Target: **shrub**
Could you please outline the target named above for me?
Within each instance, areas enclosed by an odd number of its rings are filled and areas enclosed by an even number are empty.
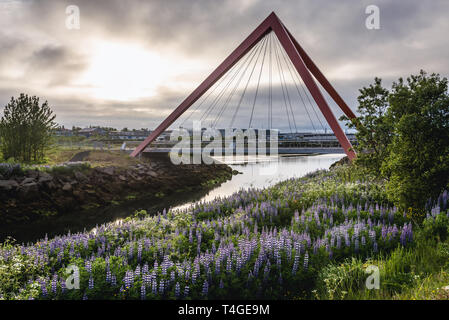
[[[1,151],[5,159],[13,158],[17,161],[24,162],[38,162],[42,160],[46,149],[49,145],[51,137],[51,131],[55,126],[54,120],[55,116],[46,102],[39,104],[39,98],[35,96],[30,97],[21,93],[17,99],[11,98],[10,102],[5,107],[3,111],[3,115],[0,121],[0,131]]]

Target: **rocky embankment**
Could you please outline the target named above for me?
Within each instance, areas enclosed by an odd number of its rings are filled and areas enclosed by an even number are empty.
[[[196,190],[228,180],[232,175],[232,169],[226,165],[173,165],[166,156],[158,159],[153,159],[128,166],[100,166],[92,167],[87,163],[80,162],[76,163],[70,162],[57,167],[22,170],[15,168],[6,173],[3,171],[0,177],[0,221],[1,225],[34,221],[79,210],[88,209],[144,197],[154,197],[154,201],[161,201],[165,196],[178,192]]]

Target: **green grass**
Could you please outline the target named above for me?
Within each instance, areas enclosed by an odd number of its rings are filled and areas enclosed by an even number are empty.
[[[399,247],[389,254],[383,254],[373,259],[362,260],[355,258],[349,259],[340,264],[330,264],[319,273],[315,295],[316,299],[344,299],[355,300],[378,299],[382,300],[423,299],[449,299],[449,290],[441,289],[449,285],[449,241],[441,242],[437,240],[427,240],[424,229],[419,229],[415,247],[409,248]],[[364,272],[370,264],[379,267],[380,281],[379,289],[367,289],[365,283],[369,273]]]

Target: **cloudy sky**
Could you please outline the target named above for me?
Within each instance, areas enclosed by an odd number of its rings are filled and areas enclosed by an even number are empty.
[[[48,101],[57,115],[57,122],[67,127],[95,125],[136,128],[153,128],[177,106],[272,10],[276,13],[354,111],[359,88],[369,84],[375,76],[383,77],[387,86],[394,80],[424,70],[449,76],[449,18],[449,0],[420,1],[372,0],[290,0],[151,0],[147,1],[93,0],[52,1],[40,0],[0,0],[0,111],[10,98],[22,92],[38,96]],[[368,30],[365,25],[367,5],[377,5],[380,10],[380,30]],[[66,27],[66,7],[75,4],[80,10],[80,30],[71,30]],[[267,85],[262,81],[256,114],[261,117],[261,127],[267,108],[266,96]],[[307,116],[298,108],[293,111],[299,126],[307,127]],[[252,81],[246,94],[249,107],[256,84]],[[288,128],[287,116],[278,113],[279,127]],[[281,106],[285,101],[278,85],[274,98]],[[223,116],[223,120],[233,117],[230,111]],[[243,111],[237,119],[248,120]],[[338,117],[342,113],[333,105],[333,109]]]

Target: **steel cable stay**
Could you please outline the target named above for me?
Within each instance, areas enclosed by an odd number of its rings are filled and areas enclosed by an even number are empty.
[[[232,128],[234,124],[236,117],[237,114],[241,106],[241,104],[246,93],[248,86],[253,74],[255,68],[259,59],[261,51],[262,46],[263,47],[263,43],[259,48],[259,51],[255,62],[250,74],[243,91],[241,95],[238,103],[233,115],[232,120],[231,118],[230,128]],[[261,42],[265,43],[266,39],[266,35]]]
[[[291,62],[290,60],[286,55],[285,51],[282,51],[285,64],[286,64],[290,74],[292,80],[294,84],[301,101],[305,111],[316,134],[317,132],[317,131],[313,121],[311,117],[308,109],[305,102],[303,97],[296,82],[296,80],[293,74],[297,70],[292,70],[293,66],[292,67],[290,66]]]
[[[207,114],[202,116],[201,121],[210,115],[212,111],[218,103],[218,102],[221,98],[223,95],[225,91],[229,86],[232,81],[230,81],[226,86],[216,98],[213,103],[208,109],[206,112],[207,112]],[[263,44],[259,43],[258,42],[258,46],[257,51],[254,51],[254,55],[251,58],[251,62],[252,60],[252,59],[255,55],[259,55],[260,53],[260,48],[262,48]],[[232,80],[235,78],[235,74],[234,77],[230,80]],[[240,65],[243,66],[244,64]],[[246,73],[246,68],[245,71]],[[246,61],[245,62],[246,64]]]
[[[291,101],[287,83],[286,78],[284,72],[284,68],[283,68],[280,56],[281,55],[283,50],[280,46],[280,44],[277,44],[276,50],[279,50],[278,56],[280,67],[281,65],[281,73],[284,84],[285,89],[289,107],[290,107],[290,110],[295,128],[295,132],[297,133],[298,132],[295,118]]]
[[[325,131],[325,127],[322,122],[317,112],[315,107],[315,103],[312,103],[311,99],[308,93],[308,90],[305,89],[305,84],[303,84],[303,81],[300,76],[298,72],[293,72],[293,74],[295,74],[302,89],[315,115],[315,116],[320,124],[320,125],[324,132]],[[295,70],[296,70],[293,65],[292,61],[289,59],[286,60],[290,63],[292,69]]]
[[[238,73],[234,73],[234,74],[224,87],[222,89],[218,95],[217,95],[212,103],[207,110],[203,115],[200,120],[201,121],[208,118],[211,113],[215,108],[223,95]],[[240,67],[242,66],[241,64]]]
[[[272,127],[272,41],[273,43],[272,39],[273,37],[271,32],[269,35],[269,47],[270,45],[269,54],[269,87],[268,106],[268,126],[271,131]]]
[[[255,73],[258,62],[261,60],[255,93],[252,103],[248,128],[252,128],[255,114],[254,113],[260,89],[260,83],[262,78],[262,74],[266,72],[265,64],[268,64],[268,82],[269,86],[268,99],[268,114],[267,125],[269,129],[273,129],[273,61],[277,66],[284,104],[286,114],[290,131],[293,133],[293,126],[296,132],[298,132],[298,128],[295,115],[292,104],[292,98],[288,88],[287,77],[285,74],[283,63],[285,65],[308,118],[315,133],[319,133],[311,114],[310,107],[315,115],[315,116],[324,132],[327,132],[303,84],[299,75],[277,39],[270,31],[255,45],[250,50],[240,62],[235,64],[231,68],[204,97],[194,110],[183,120],[180,126],[183,126],[207,101],[214,93],[218,92],[201,116],[200,121],[209,119],[211,128],[216,128],[228,108],[240,85],[247,74],[248,69],[251,67],[251,71],[234,112],[231,122],[230,127],[234,126],[236,118],[246,94],[253,75]],[[215,117],[210,118],[216,109],[218,111]],[[306,97],[305,99],[299,87],[301,87]]]
[[[278,54],[277,47],[275,44],[275,49],[274,49],[277,66],[278,66],[279,78],[283,95],[285,108],[289,125],[290,131],[292,133],[293,133],[289,112],[288,113],[287,99],[284,87],[284,83],[282,75],[283,74],[282,71],[280,63],[279,55]]]
[[[259,74],[256,90],[253,102],[250,119],[248,128],[252,128],[252,122],[254,111],[255,106],[259,89],[261,77],[265,60],[266,52],[268,46],[267,43],[264,46],[264,52],[260,69]],[[266,42],[268,42],[267,40]]]
[[[202,106],[205,102],[220,86],[223,83],[227,80],[234,70],[236,68],[242,65],[246,62],[244,61],[238,61],[241,62],[234,65],[233,65],[231,69],[222,77],[214,87],[210,90],[205,98],[195,109],[194,112],[189,114],[189,116],[182,122],[184,123]],[[248,54],[253,54],[256,46],[252,48]],[[207,108],[206,112],[208,111],[211,106],[210,104]],[[223,90],[223,89],[224,88],[220,89]]]
[[[251,60],[249,55],[248,54],[246,61],[245,59],[245,63],[248,62],[248,63],[239,78],[235,84],[233,88],[227,97],[221,108],[219,112],[214,120],[213,125],[212,127],[215,128],[225,111],[236,91],[238,87],[238,86],[246,73],[246,71],[251,63],[251,62],[254,57],[254,55],[251,56]]]
[[[192,115],[196,113],[199,109],[209,97],[224,81],[234,69],[235,67],[236,69],[237,64],[235,64],[229,71],[226,75],[221,78],[213,87],[211,90],[209,90],[208,94],[204,96],[204,97],[200,103],[198,103],[197,107],[190,112],[188,116],[184,119],[180,125],[181,128],[189,119],[190,119]]]

